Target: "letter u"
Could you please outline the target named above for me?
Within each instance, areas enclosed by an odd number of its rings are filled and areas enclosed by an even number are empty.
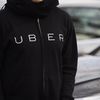
[[[16,44],[20,44],[23,43],[23,37],[21,35],[19,41],[18,41],[16,37],[14,37],[15,41]]]

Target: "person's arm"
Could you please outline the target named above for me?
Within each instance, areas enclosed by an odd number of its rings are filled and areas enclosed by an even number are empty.
[[[77,61],[78,55],[77,48],[76,37],[75,32],[70,16],[67,16],[66,21],[66,30],[68,30],[64,33],[66,33],[65,36],[63,49],[62,53],[63,63],[62,74],[63,72],[62,88],[61,95],[61,100],[74,100],[73,95],[74,86],[75,82],[75,77],[77,69]]]
[[[0,99],[0,100],[4,100],[3,92],[2,90],[2,86],[1,73],[1,68],[2,66],[0,61]],[[1,61],[1,55],[2,55],[0,50],[0,59]]]
[[[2,37],[2,33],[1,20],[0,22],[0,100],[4,100],[4,98],[2,88],[2,79],[1,81],[2,77],[1,73],[2,69],[2,64],[3,52],[3,48],[2,44],[3,46],[2,41],[3,43]]]

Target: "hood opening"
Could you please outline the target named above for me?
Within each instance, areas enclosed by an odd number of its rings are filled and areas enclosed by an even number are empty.
[[[15,12],[16,13],[23,15],[32,16],[38,17],[42,17],[47,16],[49,12],[59,4],[58,0],[44,0],[43,2],[39,3],[33,3],[32,0],[7,0],[6,8],[11,10]]]

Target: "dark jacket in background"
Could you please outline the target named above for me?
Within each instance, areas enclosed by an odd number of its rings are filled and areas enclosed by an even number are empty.
[[[71,20],[70,16],[68,14],[56,7],[58,5],[58,1],[56,0],[45,0],[45,2],[39,4],[35,4],[28,0],[8,0],[6,5],[4,9],[0,11],[0,100],[73,100],[73,96],[72,95],[74,87],[76,70],[77,70],[77,49],[75,33]]]

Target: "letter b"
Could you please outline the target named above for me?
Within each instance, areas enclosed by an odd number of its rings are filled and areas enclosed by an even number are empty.
[[[30,34],[29,36],[28,34],[29,42],[36,42],[37,41],[36,36],[35,34]]]

